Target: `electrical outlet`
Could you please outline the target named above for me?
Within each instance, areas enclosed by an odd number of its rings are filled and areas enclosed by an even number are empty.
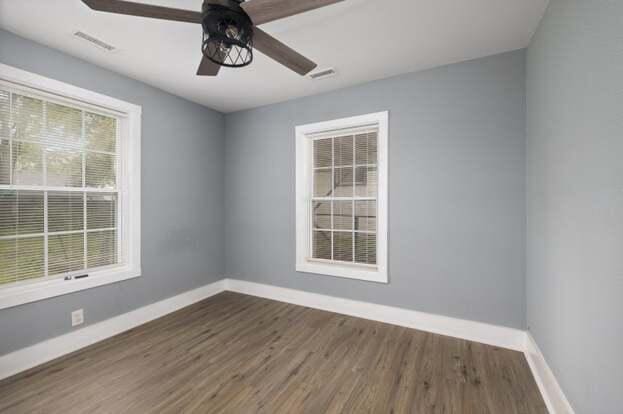
[[[79,309],[79,310],[74,311],[71,313],[71,317],[72,327],[75,326],[82,324],[84,321],[84,316],[83,309]]]

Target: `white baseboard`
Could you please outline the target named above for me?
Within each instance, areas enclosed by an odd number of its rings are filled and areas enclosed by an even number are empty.
[[[546,404],[550,414],[574,414],[574,411],[535,341],[530,332],[525,332],[526,343],[524,352],[527,360],[537,384]]]
[[[128,330],[212,296],[225,290],[225,279],[210,284],[146,306],[135,310],[71,332],[4,355],[0,357],[0,380],[47,362]]]
[[[432,314],[394,307],[346,299],[291,289],[233,279],[226,279],[226,290],[252,295],[299,305],[372,320],[421,330],[520,351],[524,351],[525,341],[525,332],[521,330]]]
[[[213,283],[83,328],[4,355],[0,357],[0,380],[60,357],[158,318],[224,291],[231,291],[362,318],[459,338],[524,352],[537,384],[542,394],[550,414],[575,414],[538,347],[529,333],[516,329],[382,305],[369,303],[274,286],[233,279],[223,279]]]
[[[575,414],[558,383],[531,335],[526,331],[432,314],[394,307],[346,299],[275,286],[233,279],[226,279],[226,290],[257,296],[294,304],[328,311],[426,331],[519,351],[524,353],[550,414]]]

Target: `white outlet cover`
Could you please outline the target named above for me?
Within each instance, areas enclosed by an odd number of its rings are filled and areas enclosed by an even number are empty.
[[[78,309],[80,310],[72,311],[71,316],[72,326],[76,326],[82,324],[84,321],[84,316],[83,309]]]

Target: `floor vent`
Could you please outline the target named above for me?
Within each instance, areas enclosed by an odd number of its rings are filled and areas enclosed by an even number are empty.
[[[78,38],[88,42],[97,47],[108,52],[112,52],[117,49],[113,46],[107,43],[88,34],[81,31],[77,31],[72,34]]]
[[[334,76],[336,75],[336,71],[332,68],[328,68],[317,72],[312,73],[309,75],[311,79],[316,80],[324,79],[330,77]]]

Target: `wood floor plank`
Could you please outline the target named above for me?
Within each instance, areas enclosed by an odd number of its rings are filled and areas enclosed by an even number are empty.
[[[81,350],[0,382],[0,412],[5,413],[287,413],[490,413],[540,414],[548,412],[522,353],[458,339],[230,292],[225,292]]]

